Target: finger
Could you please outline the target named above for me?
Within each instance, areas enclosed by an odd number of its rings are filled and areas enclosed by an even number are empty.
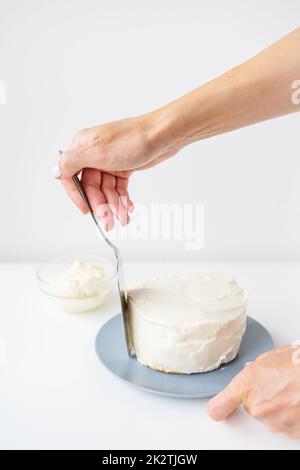
[[[87,214],[89,211],[87,207],[79,193],[72,179],[70,178],[62,178],[61,181],[66,191],[72,200],[75,204],[81,211],[83,214]]]
[[[215,421],[221,421],[225,419],[233,413],[243,402],[244,393],[245,389],[244,382],[244,376],[242,371],[227,387],[227,388],[220,393],[208,402],[208,416]]]
[[[102,182],[101,187],[104,195],[115,217],[117,217],[122,225],[126,225],[129,221],[129,217],[127,211],[124,207],[120,201],[119,193],[116,190],[116,177],[113,176],[107,173],[103,173]]]
[[[287,387],[280,377],[279,377],[277,381],[272,380],[272,389],[276,395],[268,398],[264,401],[261,401],[253,405],[250,413],[257,418],[271,420],[279,417],[286,421],[290,420],[291,422],[300,421],[300,409],[298,412],[299,396],[298,392],[299,388],[299,384],[296,383]]]
[[[276,423],[266,422],[265,425],[268,431],[272,432],[273,433],[279,433],[284,432],[284,428],[280,425]]]
[[[132,212],[134,208],[134,205],[132,201],[129,196],[128,189],[127,191],[129,179],[127,178],[117,177],[116,180],[116,190],[118,193],[120,197],[121,202],[123,206],[127,211]]]
[[[264,360],[268,359],[274,355],[274,350],[270,351],[268,351],[260,355],[256,358],[256,362],[266,361]]]
[[[279,429],[279,432],[284,432],[288,433],[293,432],[296,428],[299,422],[300,413],[295,411],[294,409],[289,410],[285,408],[266,419],[263,420],[267,428],[273,427]]]
[[[104,225],[106,230],[111,230],[114,226],[114,218],[106,199],[101,189],[102,175],[100,171],[92,169],[83,169],[81,180],[85,191],[93,211],[96,215],[100,218]]]
[[[259,419],[267,419],[275,415],[281,411],[284,404],[280,399],[275,399],[277,400],[270,400],[257,404],[253,405],[248,411],[251,415]],[[288,406],[288,401],[287,404]]]
[[[300,439],[300,428],[297,428],[297,429],[291,432],[290,432],[287,434],[289,438],[294,439],[298,439],[296,440]]]
[[[291,346],[287,346],[285,345],[270,351],[268,351],[258,356],[255,362],[257,363],[261,363],[266,361],[266,360],[270,359],[274,360],[275,356],[281,356],[282,353],[291,351]]]

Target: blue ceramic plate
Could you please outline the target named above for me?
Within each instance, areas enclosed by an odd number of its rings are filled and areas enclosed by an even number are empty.
[[[273,340],[268,332],[263,326],[253,319],[248,317],[247,322],[247,328],[241,346],[238,357],[230,363],[214,371],[200,374],[182,375],[172,374],[156,371],[142,365],[134,358],[128,357],[125,343],[123,325],[121,314],[118,314],[111,319],[102,327],[97,335],[95,345],[97,354],[101,362],[113,373],[130,384],[150,392],[171,397],[186,398],[198,398],[211,397],[215,395],[225,388],[235,375],[241,371],[247,362],[252,362],[259,354],[274,349]]]

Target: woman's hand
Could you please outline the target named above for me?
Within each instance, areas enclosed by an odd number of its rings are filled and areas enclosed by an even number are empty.
[[[300,438],[300,349],[292,346],[284,346],[278,349],[259,356],[254,362],[249,364],[231,383],[226,389],[210,401],[208,407],[208,413],[211,418],[216,421],[224,420],[237,408],[242,404],[249,414],[264,421],[265,425],[270,431],[286,433],[291,438]]]
[[[153,113],[146,116],[126,119],[98,126],[80,131],[74,138],[71,147],[63,152],[60,159],[59,166],[54,169],[53,175],[60,178],[68,194],[82,212],[86,213],[87,209],[78,192],[71,177],[82,170],[81,180],[94,212],[100,217],[107,231],[114,227],[114,217],[118,218],[122,225],[126,225],[129,221],[129,213],[134,208],[128,193],[128,179],[133,171],[140,170],[151,167],[173,155],[177,150],[169,148],[161,137],[163,127],[158,125],[157,113]]]
[[[71,176],[83,170],[82,180],[90,198],[93,210],[102,218],[107,229],[112,226],[114,214],[125,225],[129,219],[128,213],[132,205],[127,192],[128,178],[133,171],[148,168],[174,155],[184,146],[197,141],[262,121],[300,110],[300,106],[292,100],[292,83],[298,76],[300,68],[300,28],[299,28],[252,59],[158,110],[140,117],[121,120],[82,131],[76,135],[70,148],[63,152],[59,166],[54,169],[54,177],[61,177],[67,192],[84,213],[86,210],[72,181]],[[120,194],[124,196],[123,202],[118,201]]]

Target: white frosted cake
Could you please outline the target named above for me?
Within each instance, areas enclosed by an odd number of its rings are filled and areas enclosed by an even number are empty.
[[[246,326],[247,292],[238,286],[234,279],[220,274],[203,272],[199,273],[171,275],[144,278],[136,282],[129,291],[132,333],[137,360],[143,364],[157,370],[173,373],[189,374],[210,371],[233,360],[237,355]]]

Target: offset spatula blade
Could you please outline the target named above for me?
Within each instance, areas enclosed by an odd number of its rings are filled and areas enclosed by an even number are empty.
[[[83,200],[87,206],[89,210],[91,216],[102,236],[104,240],[113,251],[116,258],[117,266],[117,278],[118,290],[120,298],[123,319],[125,336],[126,344],[129,357],[135,356],[135,353],[132,338],[131,330],[130,317],[130,311],[126,288],[124,279],[123,266],[122,258],[121,258],[119,250],[107,237],[104,232],[99,222],[92,209],[87,196],[77,175],[73,175],[72,179]]]
[[[134,356],[135,352],[132,339],[132,332],[130,314],[130,303],[128,298],[127,291],[124,278],[123,263],[120,256],[118,248],[116,252],[115,250],[115,255],[117,260],[118,282],[118,287],[120,298],[124,327],[127,350],[130,357]]]

